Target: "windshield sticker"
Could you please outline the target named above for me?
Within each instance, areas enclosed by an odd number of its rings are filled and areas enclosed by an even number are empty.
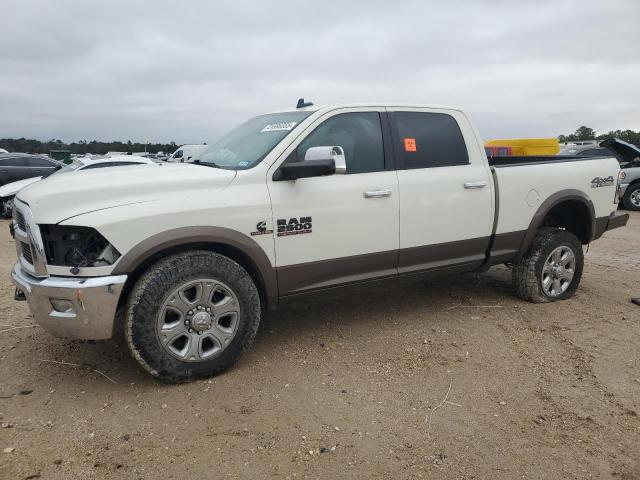
[[[262,132],[285,131],[289,131],[292,130],[297,123],[298,122],[280,122],[282,123],[278,123],[270,124],[266,125],[261,131]]]
[[[242,161],[238,163],[238,166],[243,167],[249,165],[249,162],[247,161]]]

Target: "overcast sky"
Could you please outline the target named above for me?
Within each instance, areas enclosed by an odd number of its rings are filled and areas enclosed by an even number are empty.
[[[640,0],[494,1],[368,1],[325,0],[201,2],[177,1],[0,0],[0,137],[58,138],[67,141],[85,139],[190,143],[209,142],[251,115],[292,107],[300,96],[319,104],[370,101],[389,101],[460,105],[473,114],[485,139],[530,136],[552,136],[573,131],[583,123],[601,132],[617,129],[640,129]]]

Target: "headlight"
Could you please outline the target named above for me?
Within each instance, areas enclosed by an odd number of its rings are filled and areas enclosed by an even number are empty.
[[[76,267],[74,268],[103,266],[113,264],[121,255],[97,230],[90,227],[77,226],[41,225],[41,230],[47,262],[50,265]]]

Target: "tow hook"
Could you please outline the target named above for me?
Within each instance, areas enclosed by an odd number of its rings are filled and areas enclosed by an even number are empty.
[[[26,301],[26,297],[23,291],[18,288],[15,288],[14,297],[15,300],[18,301]]]

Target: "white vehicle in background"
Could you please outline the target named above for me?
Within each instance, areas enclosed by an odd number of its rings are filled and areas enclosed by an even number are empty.
[[[9,153],[6,149],[0,148],[0,153]]]
[[[54,173],[58,174],[72,171],[121,166],[147,164],[159,164],[152,159],[126,155],[109,157],[94,159],[87,157],[81,157],[75,158],[73,162]],[[7,218],[11,217],[13,206],[13,199],[19,190],[29,185],[41,180],[46,177],[39,176],[25,179],[3,185],[0,189],[0,212]]]
[[[199,158],[199,156],[207,147],[207,145],[204,144],[200,145],[182,145],[168,158],[167,162],[179,162],[183,163],[186,162],[190,163]]]

